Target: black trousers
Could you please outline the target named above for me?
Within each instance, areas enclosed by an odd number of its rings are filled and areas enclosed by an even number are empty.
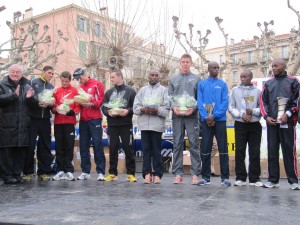
[[[74,173],[74,167],[72,163],[74,153],[75,132],[75,128],[74,124],[55,124],[54,127],[55,145],[56,155],[56,159],[57,167],[58,171],[70,172]]]
[[[261,180],[259,177],[261,172],[260,165],[260,149],[261,143],[262,127],[260,122],[247,123],[236,121],[234,125],[235,131],[235,141],[236,145],[235,160],[235,164],[236,180],[241,180],[245,182],[247,178],[247,173],[245,165],[245,159],[247,143],[249,147],[248,151],[249,155],[249,175],[248,173],[250,183],[254,183]]]
[[[51,164],[53,160],[53,156],[52,156],[50,148],[51,146],[51,125],[50,120],[49,118],[45,119],[36,119],[32,118],[31,121],[31,145],[30,149],[26,152],[24,170],[24,174],[33,174],[34,172],[34,152],[36,145],[36,140],[38,135],[39,139],[38,137],[37,148],[37,156],[38,164],[37,173],[38,175],[43,174],[50,174],[51,172]]]
[[[118,161],[118,157],[120,146],[120,138],[121,140],[126,157],[125,160],[126,160],[126,164],[127,174],[135,175],[135,155],[133,147],[133,136],[132,127],[131,125],[129,126],[108,126],[108,136],[109,144],[110,164],[109,173],[112,174],[117,175],[118,173],[117,169]]]
[[[9,178],[16,178],[20,177],[21,174],[24,166],[25,152],[26,147],[10,147],[6,148],[0,148],[0,156],[1,166],[4,172],[4,177],[3,175],[4,180],[5,180]]]
[[[280,128],[280,125],[272,126],[267,125],[267,130],[268,154],[268,166],[269,176],[268,181],[274,183],[278,183],[280,178],[279,159],[279,143],[281,146],[283,157],[284,165],[289,184],[298,183],[297,163],[296,152],[296,141],[295,126],[290,126],[287,128]]]

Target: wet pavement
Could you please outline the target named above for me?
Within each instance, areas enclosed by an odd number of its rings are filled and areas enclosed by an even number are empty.
[[[6,224],[10,223],[17,224],[92,224],[115,225],[135,225],[140,224],[147,225],[170,224],[174,225],[211,224],[244,224],[299,224],[300,191],[291,191],[286,179],[280,179],[280,188],[266,189],[259,187],[221,187],[219,178],[213,178],[210,185],[199,187],[190,184],[190,176],[185,176],[183,184],[173,185],[173,176],[166,173],[162,180],[162,184],[143,184],[141,174],[137,174],[138,183],[130,183],[125,181],[125,174],[119,174],[119,181],[105,182],[96,181],[96,174],[92,174],[92,179],[84,181],[55,181],[43,182],[34,180],[28,183],[17,185],[5,185],[0,180],[0,224]]]

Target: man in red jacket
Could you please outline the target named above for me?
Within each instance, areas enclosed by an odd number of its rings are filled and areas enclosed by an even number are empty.
[[[71,75],[68,71],[64,71],[60,76],[62,87],[56,89],[53,95],[56,101],[56,103],[52,109],[52,112],[55,113],[54,124],[54,130],[56,153],[56,161],[58,169],[58,173],[51,179],[55,180],[59,180],[64,179],[72,181],[76,180],[75,179],[73,174],[74,168],[72,163],[73,157],[73,153],[75,138],[75,132],[76,116],[80,111],[80,105],[73,101],[74,96],[78,95],[78,92],[76,88],[71,86]]]
[[[90,177],[91,164],[90,159],[90,150],[91,138],[92,142],[94,151],[94,157],[96,166],[96,170],[98,174],[97,181],[103,181],[105,172],[105,158],[102,141],[102,114],[100,110],[104,96],[104,90],[103,85],[100,81],[92,79],[86,74],[84,69],[79,68],[75,70],[73,75],[74,79],[79,80],[81,84],[80,86],[84,91],[92,96],[91,100],[87,103],[81,103],[81,113],[79,126],[79,130],[80,140],[79,138],[80,150],[81,162],[82,174],[76,179],[81,180],[89,179]]]

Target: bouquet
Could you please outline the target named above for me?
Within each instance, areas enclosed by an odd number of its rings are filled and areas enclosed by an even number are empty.
[[[123,99],[125,98],[119,97],[115,97],[117,98],[113,98],[110,102],[104,104],[104,106],[110,109],[109,112],[111,112],[111,114],[117,116],[115,115],[120,115],[123,111],[124,110],[120,107],[125,107],[127,104],[127,100]]]
[[[53,104],[55,102],[55,98],[53,97],[54,89],[45,89],[40,93],[38,95],[38,101],[44,105],[48,106]]]
[[[92,96],[84,91],[81,87],[78,91],[78,93],[79,95],[74,96],[74,101],[80,104],[83,103],[87,103],[91,100]]]
[[[161,105],[162,101],[161,97],[157,95],[152,95],[154,96],[149,96],[145,98],[143,102],[143,106],[147,108],[157,108]]]
[[[174,96],[172,99],[172,102],[174,106],[178,107],[179,109],[180,114],[186,114],[188,108],[192,108],[196,106],[197,104],[196,100],[191,96],[185,92],[184,93],[183,95]]]
[[[63,103],[56,108],[56,111],[61,114],[66,115],[70,110],[70,104],[74,103],[74,100],[70,99],[67,99],[68,94],[67,96],[66,94],[66,96],[64,96],[63,101]]]

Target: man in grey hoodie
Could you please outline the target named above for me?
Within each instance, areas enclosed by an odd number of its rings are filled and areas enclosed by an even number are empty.
[[[245,165],[245,158],[247,143],[249,147],[249,170],[248,174],[249,178],[249,186],[255,186],[260,187],[264,184],[261,182],[259,177],[261,172],[260,167],[260,147],[261,143],[262,127],[260,123],[261,113],[259,103],[259,99],[261,92],[256,86],[251,83],[253,76],[252,72],[249,70],[245,70],[240,74],[241,84],[233,88],[230,94],[230,98],[229,111],[235,121],[234,125],[235,131],[236,152],[235,153],[235,163],[236,181],[233,186],[242,186],[246,185],[247,173]]]
[[[145,86],[140,89],[135,98],[133,107],[133,111],[138,117],[138,127],[141,132],[141,137],[143,156],[143,171],[144,183],[147,184],[151,183],[153,179],[154,184],[159,184],[161,179],[163,175],[163,166],[161,152],[161,148],[162,134],[165,129],[165,120],[169,112],[169,107],[168,90],[163,86],[159,82],[159,71],[155,70],[151,70],[149,74],[149,83]],[[153,168],[154,172],[152,174],[151,157],[153,160]]]

